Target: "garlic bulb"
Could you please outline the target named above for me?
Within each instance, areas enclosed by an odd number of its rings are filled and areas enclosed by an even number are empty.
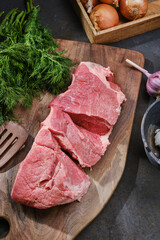
[[[160,71],[156,72],[152,74],[148,73],[148,71],[142,68],[128,59],[126,59],[127,64],[128,63],[140,71],[147,76],[148,80],[147,78],[146,88],[149,95],[152,96],[156,97],[160,96]]]
[[[148,91],[149,95],[156,97],[158,97],[160,94],[160,71],[155,73],[154,73],[150,75],[147,81],[146,87],[147,89],[147,93]]]

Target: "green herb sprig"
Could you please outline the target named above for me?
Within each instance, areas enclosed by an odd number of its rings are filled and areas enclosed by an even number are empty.
[[[34,97],[38,97],[42,91],[48,91],[54,94],[58,94],[69,81],[70,66],[72,66],[72,61],[69,59],[63,56],[64,51],[57,51],[58,45],[53,39],[52,35],[49,29],[41,25],[38,14],[40,10],[39,6],[33,7],[33,1],[26,1],[27,5],[25,10],[21,11],[14,9],[7,14],[0,25],[0,125],[7,120],[11,120],[13,117],[13,111],[19,102],[25,107],[30,107]],[[0,17],[3,16],[3,12],[1,12]]]

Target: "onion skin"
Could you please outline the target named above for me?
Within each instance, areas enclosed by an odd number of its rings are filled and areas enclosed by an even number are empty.
[[[119,0],[100,0],[100,2],[112,5],[116,5],[118,8],[119,4]]]
[[[81,0],[81,2],[84,7],[87,11],[89,14],[92,10],[94,6],[95,7],[99,2],[99,0]]]
[[[93,9],[90,14],[90,18],[94,26],[97,31],[103,30],[118,25],[119,21],[119,16],[115,8],[110,5],[106,4],[100,4],[93,8]]]
[[[81,0],[82,5],[84,6],[90,1],[94,7],[98,2],[98,0]]]
[[[120,3],[120,12],[123,16],[129,20],[134,20],[144,17],[146,15],[148,8],[148,0],[121,0]]]

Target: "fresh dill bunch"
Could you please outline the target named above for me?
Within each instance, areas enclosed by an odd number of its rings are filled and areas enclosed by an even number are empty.
[[[30,107],[34,97],[38,97],[40,93],[46,90],[55,94],[59,94],[69,81],[70,68],[73,64],[71,60],[63,56],[64,51],[57,51],[58,45],[53,39],[52,35],[49,29],[41,25],[38,14],[40,10],[38,6],[34,8],[32,0],[26,2],[27,8],[21,12],[17,9],[12,9],[4,18],[0,25],[0,125],[7,120],[13,119],[14,110],[19,102],[25,107]],[[1,11],[0,17],[4,14]]]

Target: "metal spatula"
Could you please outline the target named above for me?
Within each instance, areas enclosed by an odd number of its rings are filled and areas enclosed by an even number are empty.
[[[23,145],[27,139],[28,135],[27,131],[20,125],[17,123],[10,121],[7,122],[7,123],[0,126],[0,168],[6,164],[19,150]]]

